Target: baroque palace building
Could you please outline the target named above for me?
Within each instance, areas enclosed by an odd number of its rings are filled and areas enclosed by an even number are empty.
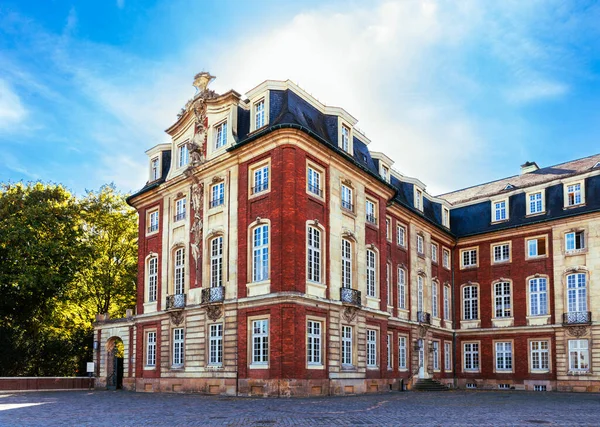
[[[149,175],[147,185],[127,200],[139,212],[139,266],[136,310],[121,320],[99,315],[95,325],[94,360],[98,387],[117,386],[139,391],[191,391],[217,394],[294,396],[348,394],[397,389],[430,378],[453,387],[600,392],[600,154],[542,169],[532,162],[523,164],[520,175],[433,197],[422,182],[393,170],[393,161],[383,153],[368,150],[369,140],[356,126],[357,120],[343,109],[324,105],[290,81],[265,81],[243,96],[232,90],[220,96],[206,87],[214,77],[200,72],[194,81],[197,91],[167,132],[172,140],[147,150]]]

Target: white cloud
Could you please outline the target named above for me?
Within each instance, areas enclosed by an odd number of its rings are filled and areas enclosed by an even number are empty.
[[[4,80],[0,78],[0,130],[10,130],[10,128],[22,122],[27,115],[27,111],[23,105],[20,98],[10,85]]]
[[[567,85],[555,82],[539,80],[541,81],[533,81],[507,90],[506,95],[509,102],[516,103],[524,103],[558,97],[565,95],[569,89]]]

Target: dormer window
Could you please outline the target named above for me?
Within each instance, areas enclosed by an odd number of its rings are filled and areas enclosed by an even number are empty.
[[[504,221],[509,219],[508,210],[508,199],[502,199],[504,200],[492,201],[492,222]]]
[[[414,204],[415,208],[421,211],[423,210],[423,192],[419,189],[415,187],[414,202]]]
[[[585,198],[583,181],[575,182],[576,183],[565,184],[564,190],[565,194],[564,206],[567,207],[581,205],[585,203]]]
[[[344,125],[342,125],[341,138],[341,146],[342,150],[348,153],[350,153],[350,128]]]
[[[227,124],[226,120],[215,127],[215,149],[218,149],[226,145],[227,141]]]
[[[255,125],[255,129],[259,129],[265,125],[265,103],[264,99],[261,99],[261,100],[254,104]]]
[[[442,225],[449,228],[450,226],[450,212],[448,208],[443,206],[442,207]]]
[[[389,182],[389,170],[386,166],[382,166],[381,171],[381,175],[383,179],[384,180],[388,182]]]
[[[185,143],[179,146],[178,147],[178,166],[179,168],[183,167],[187,165],[189,161],[189,152],[188,148],[187,143]]]
[[[159,172],[159,159],[160,158],[156,157],[151,159],[151,167],[150,180],[153,181],[158,179],[160,175]]]

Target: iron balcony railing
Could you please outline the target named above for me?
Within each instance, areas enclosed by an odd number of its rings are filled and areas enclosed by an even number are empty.
[[[361,292],[355,289],[342,287],[340,290],[340,298],[341,302],[356,305],[361,307]]]
[[[171,295],[167,296],[166,303],[166,309],[168,310],[173,309],[177,309],[182,308],[186,306],[186,294],[174,294],[176,295]]]
[[[417,314],[417,319],[419,323],[430,324],[431,324],[431,317],[430,313],[421,311],[418,311]]]
[[[183,212],[176,214],[174,217],[174,221],[179,221],[185,219],[186,215],[186,213],[184,212]]]
[[[158,230],[158,224],[154,224],[154,225],[149,226],[147,230],[149,230],[146,232],[150,233],[154,232]]]
[[[319,197],[323,197],[323,191],[317,186],[308,184],[308,191],[313,194]]]
[[[212,208],[223,205],[224,201],[224,197],[219,197],[221,198],[211,200],[210,203],[210,207]]]
[[[201,303],[208,303],[223,302],[225,298],[225,291],[223,286],[219,286],[217,287],[213,287],[202,289],[201,294]]]
[[[583,311],[581,312],[573,312],[563,313],[563,324],[567,325],[574,324],[590,324],[592,319],[591,318],[591,312],[587,311]]]
[[[377,220],[375,216],[371,214],[367,214],[366,217],[366,221],[372,224],[377,224]]]
[[[342,200],[341,205],[341,207],[349,211],[353,212],[354,210],[353,204],[352,203],[348,201]]]
[[[252,188],[252,194],[255,194],[268,190],[268,183],[260,183],[262,184],[258,184],[253,187]]]

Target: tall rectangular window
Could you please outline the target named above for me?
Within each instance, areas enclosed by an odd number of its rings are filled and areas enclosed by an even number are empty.
[[[352,190],[351,188],[344,185],[342,185],[341,188],[341,204],[342,208],[347,209],[345,210],[353,211],[352,194]]]
[[[252,364],[267,364],[269,359],[268,357],[269,353],[269,334],[268,319],[252,320]]]
[[[388,371],[393,369],[392,355],[392,338],[393,338],[392,334],[388,333],[387,336],[387,367]]]
[[[173,330],[173,366],[182,366],[184,362],[184,328],[177,328]]]
[[[545,315],[548,314],[547,301],[547,278],[534,278],[529,280],[530,304],[530,315],[533,316]]]
[[[451,362],[452,358],[451,349],[451,344],[446,342],[444,344],[444,368],[446,372],[448,372],[452,370]]]
[[[424,254],[424,240],[423,236],[419,235],[417,235],[417,250],[418,254]]]
[[[479,343],[464,343],[464,371],[479,371]]]
[[[158,267],[158,257],[151,257],[148,261],[148,302],[152,302],[156,301],[157,297],[157,289]]]
[[[342,239],[342,286],[345,288],[352,288],[352,245],[349,240]]]
[[[444,309],[444,313],[443,315],[445,320],[450,320],[450,287],[448,286],[444,286],[443,289],[443,296],[444,302],[443,300]]]
[[[184,293],[185,267],[185,248],[178,248],[175,253],[174,274],[174,289],[176,296]]]
[[[216,126],[215,131],[215,149],[218,149],[226,145],[227,141],[227,123],[226,121]]]
[[[405,247],[406,245],[406,229],[404,226],[398,225],[397,228],[397,244],[400,246]]]
[[[386,218],[386,238],[388,241],[392,241],[392,235],[391,220],[390,218]]]
[[[531,353],[531,371],[549,371],[549,341],[531,341],[530,345]]]
[[[307,244],[307,267],[308,281],[319,283],[321,282],[321,231],[315,227],[310,226],[308,227]]]
[[[219,236],[211,240],[211,287],[219,287],[223,285],[223,277],[222,273],[223,269],[223,236]]]
[[[477,266],[477,249],[472,249],[468,250],[465,250],[461,251],[462,265],[464,267],[472,267]]]
[[[375,203],[369,200],[366,200],[366,221],[372,224],[377,224]]]
[[[583,340],[568,340],[569,356],[569,370],[574,371],[589,371],[589,357],[588,340],[583,339]]]
[[[322,323],[318,321],[308,320],[307,325],[307,363],[310,365],[322,365]]]
[[[402,267],[398,267],[398,307],[401,309],[406,309],[406,271]]]
[[[438,308],[438,299],[439,301],[438,294],[438,286],[437,282],[432,281],[432,285],[431,289],[432,293],[432,316],[435,317],[439,317]]]
[[[253,181],[252,194],[256,194],[268,190],[269,186],[269,165],[265,165],[255,169],[253,172]]]
[[[375,330],[367,329],[367,367],[377,367],[377,331]]]
[[[393,292],[391,284],[392,278],[392,266],[390,262],[386,263],[386,276],[387,298],[387,305],[392,307],[393,303]]]
[[[153,232],[158,231],[159,225],[159,214],[158,210],[151,212],[149,216],[149,222],[148,233],[152,233]]]
[[[464,320],[474,320],[478,319],[478,286],[465,286],[463,289],[463,302]]]
[[[566,245],[566,250],[567,252],[580,250],[585,248],[585,244],[584,233],[582,230],[577,232],[572,232],[566,233],[565,237]]]
[[[222,322],[217,324],[211,324],[209,330],[209,365],[221,366],[223,362],[223,326]]]
[[[529,214],[534,214],[543,212],[544,208],[543,207],[543,201],[542,192],[535,192],[537,193],[532,193],[528,195],[528,200]]]
[[[567,288],[568,308],[568,312],[587,312],[587,301],[586,278],[585,273],[578,273],[576,274],[571,274],[567,276]]]
[[[147,332],[146,359],[146,366],[156,366],[156,332]]]
[[[431,246],[431,258],[432,262],[437,263],[438,261],[438,246],[436,243],[432,243]]]
[[[496,371],[512,371],[512,342],[495,342],[496,360]]]
[[[211,208],[223,205],[224,203],[224,182],[220,182],[216,184],[214,184],[211,188],[211,195],[210,206]]]
[[[510,245],[507,243],[503,244],[497,245],[492,246],[494,259],[494,263],[506,262],[510,260]]]
[[[415,208],[421,211],[423,210],[423,192],[415,187],[414,200],[414,204]]]
[[[450,226],[450,212],[448,208],[444,207],[442,207],[442,225],[449,228]]]
[[[308,192],[320,197],[324,196],[323,195],[321,184],[321,173],[313,168],[309,167],[308,170]]]
[[[433,352],[433,369],[437,371],[438,370],[440,370],[439,346],[439,341],[434,341],[432,342]]]
[[[350,153],[350,130],[347,126],[343,125],[342,126],[342,130],[341,134],[342,138],[341,145],[342,150],[348,153]]]
[[[535,238],[527,240],[527,244],[528,258],[533,258],[546,255],[546,240],[543,236],[538,238]]]
[[[178,147],[178,167],[182,167],[187,165],[189,162],[189,152],[188,147],[186,142]]]
[[[494,285],[495,293],[495,317],[499,318],[502,317],[511,317],[511,286],[509,282],[499,282]]]
[[[572,206],[577,205],[582,203],[581,185],[582,184],[578,183],[577,184],[567,185],[567,206]]]
[[[184,196],[183,198],[177,199],[175,203],[175,216],[174,221],[178,221],[182,220],[186,218],[186,199]]]
[[[159,166],[159,159],[160,158],[156,157],[151,160],[151,175],[150,180],[153,181],[158,179],[160,175]]]
[[[493,215],[494,221],[500,221],[508,219],[507,208],[507,202],[508,201],[504,200],[502,201],[492,202],[493,206]]]
[[[406,369],[407,367],[407,338],[404,336],[399,336],[399,343],[398,341],[399,346],[398,350],[399,364],[399,369]]]
[[[418,276],[417,280],[418,284],[417,303],[417,310],[418,312],[422,312],[424,311],[423,300],[424,291],[423,290],[423,278],[422,276]]]
[[[259,225],[253,229],[253,281],[258,282],[268,280],[269,276],[269,225]]]
[[[255,129],[259,129],[264,126],[265,122],[265,103],[263,98],[262,100],[261,100],[254,104],[255,120]]]
[[[373,297],[377,297],[376,274],[376,256],[375,252],[371,250],[367,250],[366,255],[367,253],[367,296]]]
[[[342,365],[352,365],[353,361],[352,355],[353,341],[352,326],[342,326]]]
[[[450,269],[450,251],[446,249],[443,249],[443,267]]]

